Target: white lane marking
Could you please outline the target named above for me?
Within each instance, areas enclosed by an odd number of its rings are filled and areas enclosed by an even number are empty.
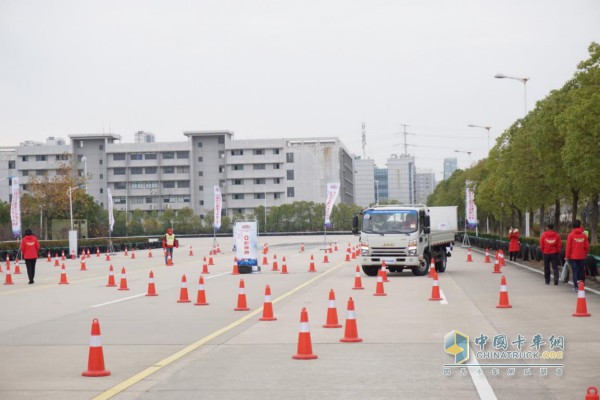
[[[139,294],[124,298],[111,301],[91,306],[91,308],[95,308],[120,302],[129,300],[143,296],[147,293],[142,293],[140,294]],[[225,272],[227,273],[223,273],[215,275],[209,276],[205,276],[204,279],[207,280],[222,276],[231,274],[231,272]]]
[[[514,261],[508,261],[507,263],[513,264],[525,269],[526,269],[539,274],[543,276],[544,272],[519,263]],[[594,293],[598,295],[600,295],[600,291],[587,287],[585,287],[585,290]],[[484,252],[480,250],[476,249],[472,249],[478,252],[484,254]],[[570,282],[569,285],[573,286],[573,282]],[[494,257],[490,255],[490,257],[492,257],[493,258]]]
[[[440,297],[443,299],[440,301],[440,304],[445,305],[449,304],[448,303],[447,299],[443,292],[441,288],[439,289],[440,293]]]
[[[471,378],[479,396],[480,400],[497,400],[497,398],[483,371],[479,368],[481,370],[481,374],[477,373],[478,368],[468,368]],[[472,353],[467,364],[479,366],[477,358]]]

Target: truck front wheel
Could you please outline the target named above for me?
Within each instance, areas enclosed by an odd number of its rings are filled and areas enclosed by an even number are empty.
[[[442,273],[445,272],[447,264],[447,257],[445,251],[436,262],[435,264],[436,270],[436,272]]]
[[[427,274],[429,270],[430,256],[427,254],[425,254],[420,262],[418,267],[414,267],[412,270],[413,274],[417,276],[423,276]]]
[[[368,276],[377,276],[379,268],[376,266],[363,266],[362,269],[364,273]]]

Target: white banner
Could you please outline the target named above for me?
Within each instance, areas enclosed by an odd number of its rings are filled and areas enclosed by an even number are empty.
[[[257,265],[258,254],[257,243],[257,224],[254,220],[250,222],[236,222],[234,228],[235,252],[236,257],[238,260],[238,265],[243,266],[252,266]]]
[[[114,223],[113,206],[113,202],[112,193],[110,188],[107,188],[108,204],[108,209],[109,227],[109,231],[112,232],[113,230]]]
[[[214,188],[214,221],[213,226],[215,230],[218,230],[221,226],[222,201],[221,191],[219,186],[215,185]]]
[[[11,208],[10,212],[11,212],[12,231],[14,237],[19,237],[21,234],[21,219],[20,202],[20,198],[19,177],[12,177],[12,187],[11,194],[12,192]]]
[[[337,183],[327,183],[327,196],[325,206],[325,225],[330,227],[331,223],[330,217],[336,199],[339,193],[340,183],[336,182]]]
[[[468,228],[474,228],[477,224],[477,208],[474,199],[474,190],[468,186],[472,183],[468,181],[466,183],[466,197],[465,201],[466,209],[466,224]]]

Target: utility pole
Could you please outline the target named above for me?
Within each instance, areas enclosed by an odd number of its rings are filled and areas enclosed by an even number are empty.
[[[363,159],[366,159],[366,124],[364,121],[362,124],[362,153]]]
[[[408,146],[407,141],[407,137],[408,133],[406,129],[409,126],[405,124],[400,124],[403,126],[404,144],[404,155],[406,156],[408,155],[407,146]]]

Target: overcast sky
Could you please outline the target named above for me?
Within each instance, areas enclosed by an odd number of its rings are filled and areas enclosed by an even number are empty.
[[[440,179],[444,157],[459,157],[459,168],[468,166],[469,155],[455,151],[472,151],[471,162],[485,157],[488,147],[486,129],[468,128],[467,124],[490,125],[492,141],[524,113],[524,86],[520,81],[494,78],[497,73],[531,79],[527,84],[527,105],[529,109],[572,76],[578,63],[588,57],[587,48],[592,41],[600,41],[600,2],[596,0],[411,1],[405,0],[284,0],[152,0],[52,0],[0,0],[0,146],[15,145],[25,140],[44,141],[49,135],[67,138],[69,134],[109,132],[121,135],[124,143],[133,142],[136,130],[155,132],[158,141],[184,141],[183,130],[233,130],[237,139],[325,136],[338,136],[352,153],[362,156],[361,123],[366,122],[367,139],[366,152],[382,168],[391,153],[403,154],[403,124],[407,124],[409,153],[415,156],[417,168],[431,168]]]

